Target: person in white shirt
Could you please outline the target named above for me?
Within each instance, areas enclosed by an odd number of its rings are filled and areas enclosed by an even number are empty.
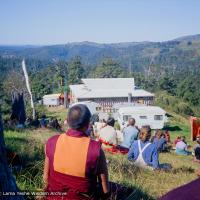
[[[105,119],[104,121],[96,122],[95,122],[93,126],[94,134],[96,138],[99,138],[99,134],[100,130],[106,126]]]
[[[116,146],[118,144],[117,139],[117,133],[115,129],[114,128],[115,121],[114,118],[110,118],[112,117],[108,118],[107,123],[106,121],[106,126],[102,128],[99,132],[99,138],[102,143],[111,145]]]

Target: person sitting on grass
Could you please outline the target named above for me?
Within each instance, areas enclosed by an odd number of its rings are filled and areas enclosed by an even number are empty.
[[[161,130],[157,130],[155,136],[154,140],[153,141],[153,142],[155,145],[159,153],[160,152],[166,152],[167,150],[167,141],[164,136],[163,132]]]
[[[106,126],[106,122],[104,118],[103,120],[99,120],[99,122],[95,122],[93,126],[94,134],[94,135],[98,141],[99,137],[99,134],[100,130]]]
[[[138,132],[138,130],[135,126],[135,120],[134,118],[130,118],[128,121],[128,126],[124,128],[122,132],[123,132],[123,141],[118,147],[119,149],[123,149],[128,151],[131,145],[134,141],[135,140],[137,140],[139,130]]]
[[[42,115],[40,122],[41,129],[42,128],[46,128],[47,126],[47,122],[46,115]]]
[[[95,199],[97,196],[97,178],[99,181],[101,190],[98,194],[101,194],[102,198],[106,198],[109,194],[109,190],[108,173],[106,159],[103,151],[99,142],[92,140],[88,135],[88,129],[90,121],[91,114],[89,110],[85,105],[81,104],[77,104],[69,109],[67,120],[68,124],[70,128],[64,134],[56,135],[50,138],[47,142],[45,148],[45,158],[43,179],[46,184],[46,188],[45,191],[49,193],[54,192],[60,192],[64,194],[63,196],[46,196],[46,199],[50,199],[55,200],[59,199],[68,200],[70,199],[77,200]]]
[[[99,132],[99,138],[100,142],[102,142],[104,144],[113,146],[117,146],[118,143],[117,138],[117,133],[115,129],[114,128],[115,121],[114,118],[110,117],[109,117],[106,123],[106,126],[102,128]]]
[[[169,130],[165,130],[164,134],[165,140],[166,138],[167,143],[171,143],[171,140]]]
[[[146,127],[142,127],[139,134],[139,140],[134,141],[132,144],[128,153],[128,159],[129,161],[133,161],[135,165],[139,167],[146,168],[150,167],[154,169],[159,169],[159,163],[158,156],[158,152],[156,147],[155,144],[150,143],[149,141],[151,137],[151,130],[149,126],[144,126]]]
[[[195,162],[199,162],[200,164],[200,135],[197,135],[196,140],[197,144],[194,148],[194,153],[195,157],[194,160]]]
[[[180,141],[179,140],[176,144],[176,151],[175,149],[176,154],[183,155],[191,155],[191,153],[192,152],[188,151],[188,146],[185,140],[185,136],[181,136]]]
[[[181,136],[179,136],[175,139],[174,143],[175,147],[176,145],[180,140],[181,142]]]

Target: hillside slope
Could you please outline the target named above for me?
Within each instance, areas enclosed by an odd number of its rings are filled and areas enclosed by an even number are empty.
[[[192,36],[187,36],[173,40],[164,42],[133,42],[127,43],[105,44],[101,44],[89,42],[69,43],[61,45],[43,46],[0,46],[0,54],[1,58],[21,58],[23,57],[35,60],[54,62],[58,60],[69,60],[75,56],[79,56],[82,58],[82,62],[86,65],[95,65],[100,63],[104,59],[110,57],[119,62],[122,66],[137,72],[143,72],[154,69],[159,70],[182,71],[182,70],[195,72],[199,71],[200,55],[200,35],[196,35]]]

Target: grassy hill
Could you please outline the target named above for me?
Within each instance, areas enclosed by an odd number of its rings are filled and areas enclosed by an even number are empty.
[[[173,168],[170,172],[143,170],[135,167],[127,160],[127,156],[106,154],[107,160],[109,161],[108,165],[109,169],[110,180],[124,186],[132,188],[134,191],[129,199],[146,199],[144,200],[155,199],[176,187],[189,182],[197,178],[195,174],[195,170],[199,169],[199,164],[193,162],[193,156],[179,156],[172,152],[170,153],[166,153],[160,154],[160,163],[167,163],[171,164]],[[44,145],[48,138],[57,133],[55,130],[45,129],[26,129],[21,131],[11,130],[5,130],[5,140],[8,147],[18,153],[22,159],[23,165],[23,169],[19,172],[15,174],[17,183],[21,190],[36,190],[41,191],[43,188],[42,175],[44,156]],[[179,135],[185,135],[190,145],[194,145],[194,143],[190,141],[190,127],[189,122],[187,119],[173,113],[170,113],[169,122],[169,126],[172,139],[173,140]],[[55,116],[64,120],[66,115],[66,110],[62,109],[50,108],[50,116]]]

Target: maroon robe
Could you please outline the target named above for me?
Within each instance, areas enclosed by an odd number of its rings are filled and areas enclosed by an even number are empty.
[[[197,179],[185,185],[179,187],[169,192],[158,200],[200,200],[200,178]]]
[[[46,145],[46,155],[49,159],[50,169],[48,181],[48,185],[45,192],[66,192],[67,195],[61,196],[47,196],[47,199],[72,199],[76,200],[81,199],[88,199],[87,195],[88,196],[93,196],[96,188],[97,180],[97,166],[100,154],[100,143],[93,140],[89,138],[89,145],[87,151],[87,155],[85,165],[85,177],[80,177],[75,175],[71,175],[65,174],[55,171],[55,166],[54,159],[56,149],[56,145],[60,136],[61,135],[55,135],[49,139]],[[69,139],[73,137],[81,139],[88,137],[84,133],[75,130],[69,129],[66,134]],[[76,147],[77,151],[81,151],[81,145]],[[74,157],[73,160],[77,159],[79,158]],[[67,155],[61,155],[64,156],[69,156]],[[89,199],[93,199],[92,197]]]

